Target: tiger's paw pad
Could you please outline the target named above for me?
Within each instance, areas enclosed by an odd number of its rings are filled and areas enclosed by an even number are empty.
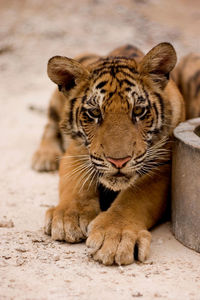
[[[40,149],[34,153],[32,160],[32,167],[34,170],[42,172],[43,171],[54,171],[58,169],[59,163],[59,158],[61,157],[62,153],[62,152],[58,150],[48,149],[49,150],[43,149],[42,148]]]
[[[136,245],[138,252],[138,260],[143,263],[148,256],[150,248],[151,238],[151,234],[146,230],[142,230],[138,231],[134,230],[130,230],[130,227],[126,229],[127,228],[120,229],[114,226],[105,228],[91,229],[89,236],[86,243],[90,253],[93,259],[105,265],[110,265],[114,264],[121,265],[126,265],[130,264],[134,262],[134,252]]]
[[[86,239],[87,235],[87,228],[90,222],[95,218],[96,214],[94,211],[87,211],[79,212],[75,210],[69,209],[62,209],[58,207],[51,208],[46,212],[45,221],[45,225],[44,230],[46,234],[51,235],[53,240],[66,241],[70,243],[76,243]]]

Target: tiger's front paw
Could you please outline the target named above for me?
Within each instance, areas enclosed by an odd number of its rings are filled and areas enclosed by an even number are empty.
[[[34,154],[32,160],[32,167],[34,170],[42,172],[43,171],[54,171],[58,169],[59,161],[59,159],[62,155],[62,151],[56,148],[57,149],[48,148],[44,148],[40,147]]]
[[[111,265],[115,263],[119,265],[125,265],[133,263],[134,259],[134,251],[136,244],[138,249],[138,260],[142,262],[148,257],[150,248],[151,238],[151,234],[147,230],[139,229],[136,226],[126,225],[119,221],[121,220],[112,219],[111,215],[107,215],[106,212],[98,216],[89,226],[89,236],[86,243],[90,249],[90,253],[95,260],[106,265]]]
[[[86,239],[87,235],[87,228],[90,222],[96,217],[97,213],[96,209],[89,208],[82,210],[75,209],[69,208],[61,208],[58,206],[54,208],[50,208],[46,213],[45,220],[45,233],[52,236],[52,239],[57,240],[64,241],[64,240],[70,243],[74,243],[79,242]]]

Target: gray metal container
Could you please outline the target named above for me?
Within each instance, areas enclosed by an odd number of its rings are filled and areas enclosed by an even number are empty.
[[[200,252],[200,118],[192,119],[182,123],[174,130],[175,141],[173,149],[172,170],[172,226],[175,237],[186,246],[199,252]]]

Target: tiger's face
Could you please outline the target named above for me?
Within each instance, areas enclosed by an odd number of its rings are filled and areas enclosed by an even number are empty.
[[[126,188],[134,184],[138,177],[149,172],[166,158],[166,151],[163,147],[166,141],[167,119],[165,115],[168,108],[164,103],[163,92],[169,78],[169,73],[174,67],[176,60],[176,55],[172,46],[166,43],[162,43],[150,51],[138,65],[133,58],[113,57],[101,59],[87,69],[83,68],[78,62],[60,57],[55,57],[49,61],[48,73],[51,79],[58,84],[63,93],[68,97],[66,104],[66,114],[62,124],[64,131],[87,147],[91,166],[94,171],[93,174],[98,177],[98,181],[111,190],[118,191]]]

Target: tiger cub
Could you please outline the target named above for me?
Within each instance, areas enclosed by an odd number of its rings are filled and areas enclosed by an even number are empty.
[[[186,118],[188,119],[193,118],[200,117],[200,54],[196,54],[192,53],[187,55],[180,60],[180,62],[173,72],[172,76],[180,90],[183,96],[185,102],[186,110]]]
[[[57,157],[61,157],[59,169],[60,180],[59,187],[60,200],[57,206],[49,209],[46,214],[45,225],[45,233],[52,236],[54,240],[64,240],[70,243],[75,243],[87,239],[86,243],[91,255],[95,260],[107,265],[117,264],[122,266],[134,262],[134,250],[137,246],[138,260],[142,262],[148,257],[151,239],[150,228],[155,225],[165,212],[170,182],[170,142],[173,130],[184,118],[184,105],[182,97],[174,83],[170,78],[170,74],[176,63],[176,54],[172,45],[168,43],[160,43],[145,55],[137,48],[129,45],[116,49],[107,56],[101,57],[94,55],[83,56],[75,59],[59,56],[52,57],[48,63],[48,76],[58,87],[51,98],[48,114],[48,121],[39,148],[33,158],[33,168],[40,171],[45,171],[55,170],[58,165]],[[113,191],[115,198],[112,204],[106,211],[102,211],[99,200],[103,190],[103,195]]]

